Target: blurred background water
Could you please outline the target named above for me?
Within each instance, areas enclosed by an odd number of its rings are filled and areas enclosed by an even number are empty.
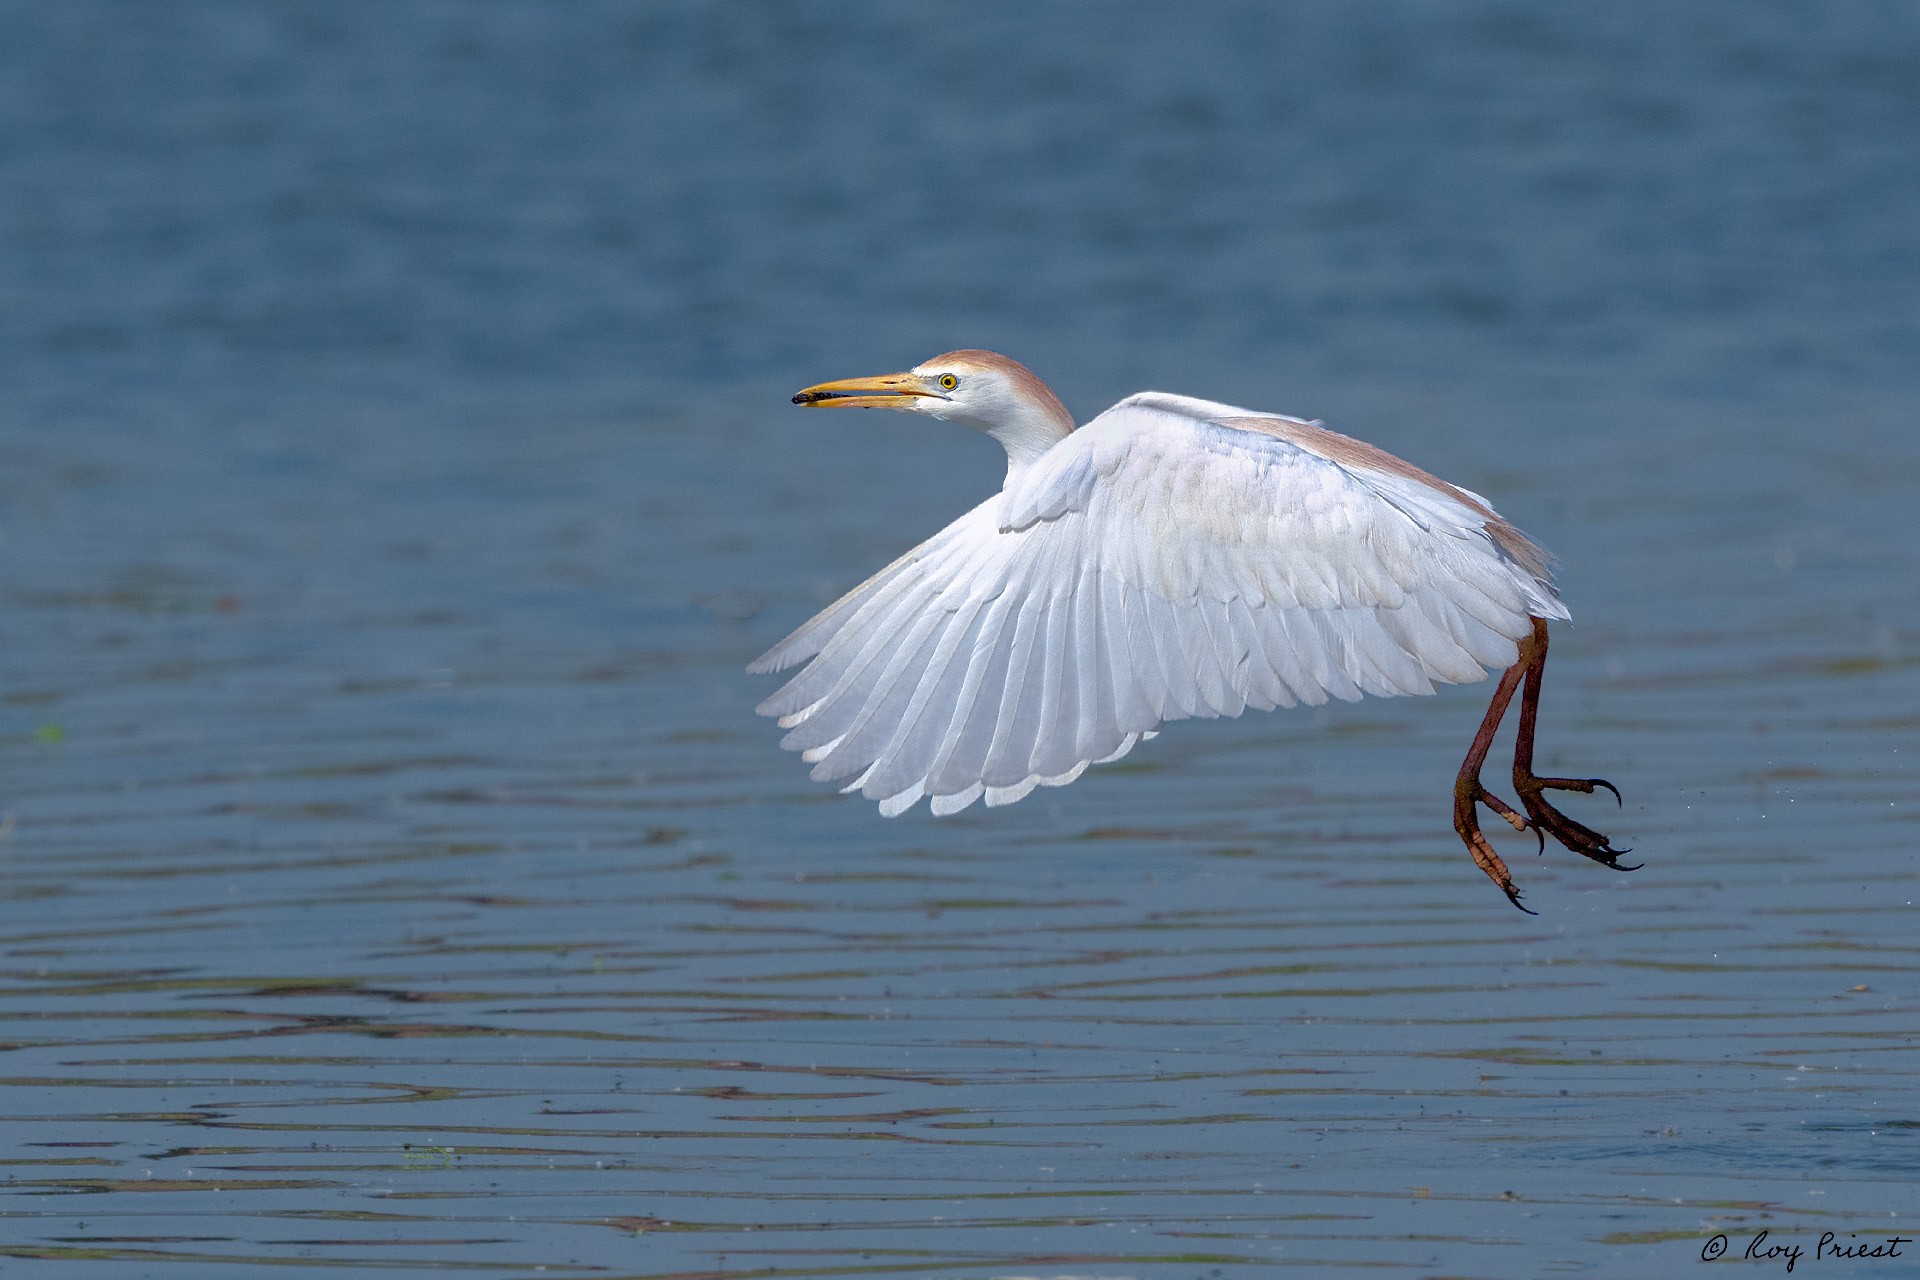
[[[0,1159],[0,1252],[10,1276],[369,1274],[1215,1276],[1293,1269],[1448,1275],[1680,1274],[1710,1245],[1868,1243],[1911,1230],[1920,1163],[1914,755],[1920,749],[1913,406],[1920,389],[1920,13],[1899,3],[924,3],[0,2]],[[1007,810],[889,821],[812,783],[750,709],[771,687],[740,668],[789,627],[998,484],[998,450],[970,432],[882,414],[797,414],[785,397],[809,381],[894,370],[958,345],[1004,349],[1051,381],[1081,417],[1146,386],[1318,417],[1483,492],[1560,554],[1575,624],[1557,639],[1542,728],[1547,765],[1618,782],[1627,803],[1568,802],[1646,860],[1631,877],[1504,840],[1537,920],[1512,912],[1467,860],[1448,827],[1449,784],[1486,690],[1177,727],[1118,765]],[[1852,1273],[1911,1275],[1914,1250]]]

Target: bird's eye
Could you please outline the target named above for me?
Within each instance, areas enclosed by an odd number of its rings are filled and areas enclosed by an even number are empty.
[[[948,390],[952,390],[956,388],[958,384],[958,379],[953,373],[947,373],[942,375],[938,380],[939,385],[944,389]]]

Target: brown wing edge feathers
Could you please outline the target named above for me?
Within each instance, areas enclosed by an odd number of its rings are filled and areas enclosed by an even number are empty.
[[[1264,434],[1286,441],[1347,468],[1390,474],[1419,483],[1462,503],[1485,518],[1484,530],[1500,551],[1551,590],[1555,560],[1548,551],[1475,496],[1378,447],[1314,423],[1275,417],[1237,417],[1225,420],[1223,425]]]

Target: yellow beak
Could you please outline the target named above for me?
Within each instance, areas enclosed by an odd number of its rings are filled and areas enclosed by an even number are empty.
[[[910,372],[883,376],[856,378],[824,383],[806,388],[792,397],[792,403],[800,405],[859,407],[906,408],[914,397],[943,398],[936,392],[928,389],[920,377]]]

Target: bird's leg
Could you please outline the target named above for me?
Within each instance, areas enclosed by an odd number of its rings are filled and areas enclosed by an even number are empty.
[[[1609,782],[1600,778],[1579,779],[1535,776],[1532,765],[1540,689],[1548,647],[1547,625],[1543,619],[1534,618],[1532,637],[1521,653],[1526,677],[1522,695],[1513,771],[1513,783],[1534,829],[1551,835],[1567,848],[1617,871],[1638,869],[1619,863],[1618,856],[1630,850],[1612,848],[1609,838],[1565,816],[1544,800],[1543,792],[1552,788],[1591,794],[1603,786],[1620,801],[1619,791]]]
[[[1521,902],[1507,866],[1481,832],[1476,805],[1484,803],[1518,830],[1525,830],[1529,823],[1518,811],[1483,788],[1478,775],[1507,709],[1528,670],[1529,652],[1524,645],[1517,661],[1503,675],[1457,777],[1454,790],[1454,825],[1475,862],[1518,908],[1532,914]]]

